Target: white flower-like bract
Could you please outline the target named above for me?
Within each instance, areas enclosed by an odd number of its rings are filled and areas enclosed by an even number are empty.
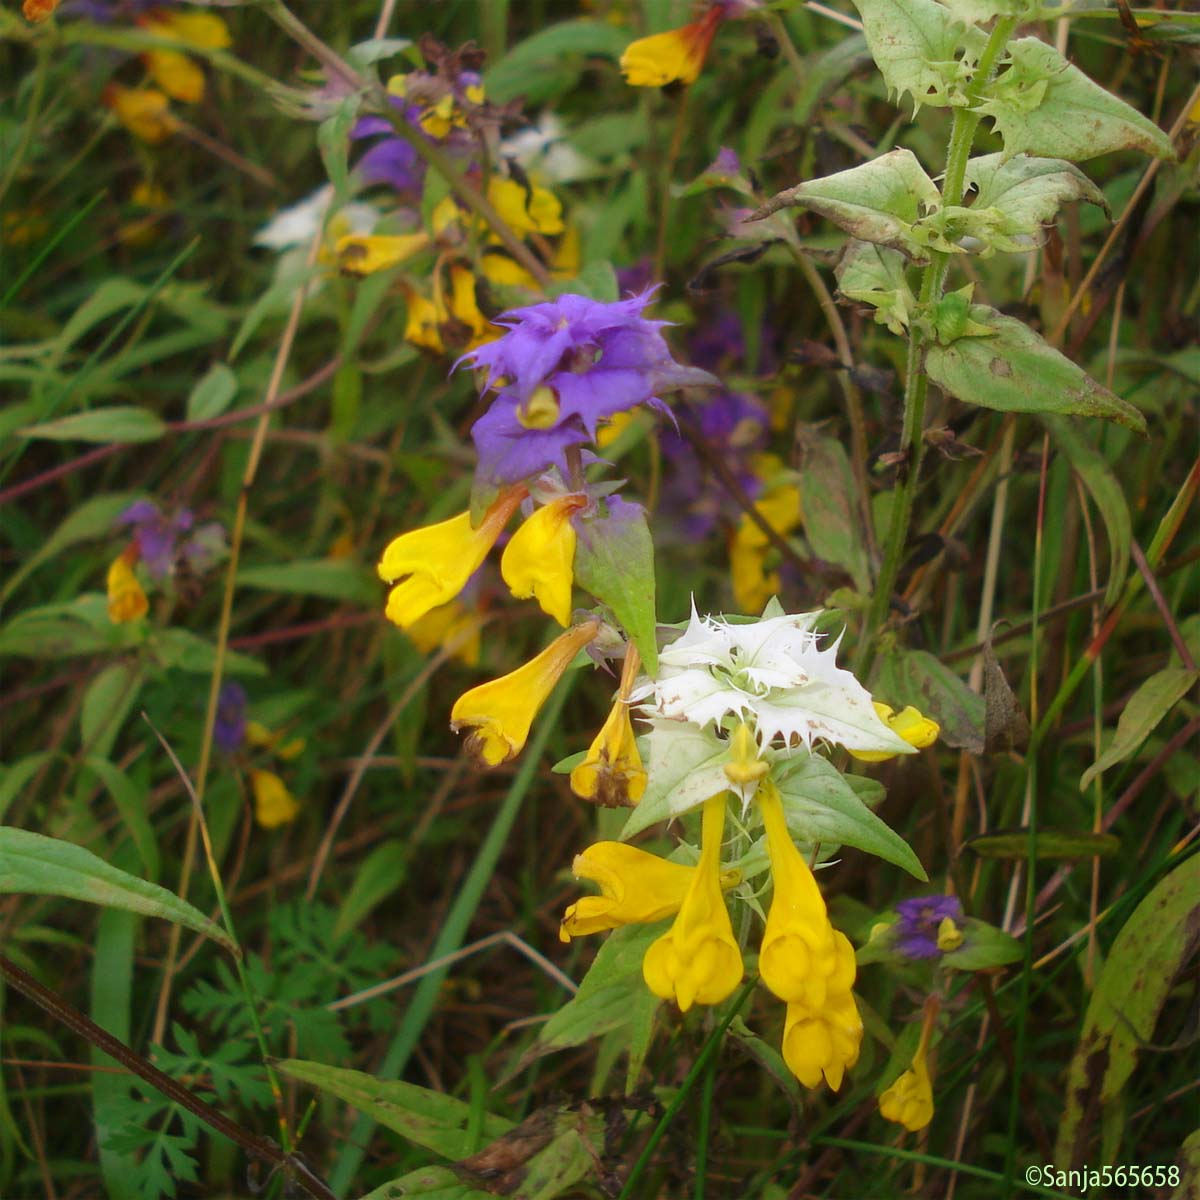
[[[691,619],[684,634],[659,654],[660,669],[655,679],[640,690],[639,698],[648,715],[720,731],[727,716],[749,723],[753,728],[760,750],[803,747],[811,752],[814,742],[822,741],[852,750],[901,754],[914,753],[914,748],[886,727],[877,714],[870,695],[850,671],[835,665],[840,636],[822,649],[822,635],[813,630],[822,612],[775,616],[737,625],[718,617],[699,617],[693,604]]]

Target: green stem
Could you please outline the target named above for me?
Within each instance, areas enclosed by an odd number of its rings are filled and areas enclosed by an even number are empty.
[[[863,677],[870,670],[876,651],[876,637],[888,618],[893,591],[906,546],[924,446],[923,429],[927,382],[923,367],[925,333],[915,321],[909,331],[903,421],[900,449],[907,456],[893,494],[893,504],[878,577],[856,659],[856,673]],[[942,192],[942,207],[957,206],[962,202],[967,166],[981,117],[975,107],[1015,27],[1016,18],[1004,18],[996,22],[981,55],[968,92],[970,106],[956,108],[951,127]],[[921,277],[918,311],[926,315],[941,298],[952,257],[948,252],[933,251]]]
[[[695,1062],[685,1078],[677,1093],[661,1117],[624,1184],[618,1200],[627,1200],[637,1193],[636,1185],[649,1163],[656,1148],[699,1077],[715,1054],[729,1025],[745,1003],[757,982],[757,977],[753,976],[747,980],[718,1023],[709,1034]]]

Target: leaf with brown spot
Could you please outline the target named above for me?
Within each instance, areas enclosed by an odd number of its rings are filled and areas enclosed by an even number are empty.
[[[1200,854],[1194,854],[1163,878],[1141,901],[1118,934],[1098,979],[1084,1018],[1080,1041],[1067,1072],[1065,1109],[1058,1133],[1056,1162],[1077,1167],[1089,1160],[1096,1113],[1113,1114],[1137,1063],[1140,1046],[1151,1041],[1159,1015],[1178,975],[1200,943]]]

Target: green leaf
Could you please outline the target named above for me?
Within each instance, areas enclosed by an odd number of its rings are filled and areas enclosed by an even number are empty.
[[[929,878],[910,846],[867,807],[837,769],[820,756],[797,753],[772,772],[782,799],[789,830],[801,840],[812,846],[818,842],[852,846],[899,866],[921,881]]]
[[[452,1167],[432,1166],[418,1169],[380,1186],[361,1198],[361,1200],[494,1200],[495,1193],[474,1188],[463,1182]]]
[[[977,25],[987,24],[996,16],[1015,16],[1032,20],[1037,18],[1041,5],[1038,0],[940,0],[955,17],[966,23]]]
[[[118,516],[135,501],[141,497],[140,493],[129,492],[98,496],[85,501],[65,518],[58,527],[7,580],[0,594],[0,600],[6,599],[33,570],[62,552],[82,542],[110,535],[114,532]]]
[[[1178,668],[1167,668],[1151,676],[1135,691],[1118,720],[1115,734],[1107,749],[1080,778],[1080,789],[1085,790],[1094,778],[1112,766],[1130,757],[1180,699],[1181,700],[1200,678],[1200,671]]]
[[[400,1081],[380,1081],[365,1073],[302,1060],[289,1059],[277,1063],[277,1069],[284,1075],[312,1086],[351,1105],[412,1142],[450,1160],[461,1159],[475,1150],[473,1122],[474,1111],[469,1104],[438,1092]],[[489,1141],[499,1138],[513,1128],[513,1122],[486,1112],[482,1115],[481,1136]]]
[[[635,644],[648,674],[653,676],[657,671],[654,549],[644,510],[638,505],[622,503],[619,509],[601,502],[601,515],[571,519],[577,538],[574,566],[575,582],[611,610]]]
[[[399,839],[390,839],[377,846],[357,868],[351,888],[340,908],[334,930],[334,938],[341,938],[359,926],[367,915],[405,883],[409,853],[409,844]]]
[[[1055,444],[1064,454],[1093,499],[1104,523],[1110,548],[1109,574],[1104,601],[1107,606],[1115,604],[1121,592],[1129,567],[1132,537],[1131,518],[1124,490],[1105,460],[1085,439],[1075,422],[1043,413],[1041,419],[1048,429]]]
[[[1139,1048],[1152,1040],[1160,1012],[1200,937],[1200,855],[1194,854],[1169,873],[1142,900],[1117,935],[1098,978],[1084,1018],[1080,1039],[1068,1070],[1065,1108],[1059,1127],[1054,1161],[1066,1164],[1087,1161],[1092,1127],[1085,1116],[1099,1109],[1112,1111],[1119,1105],[1136,1066]]]
[[[321,558],[243,568],[237,575],[237,586],[294,594],[316,596],[374,607],[380,600],[381,593],[375,575],[353,560]]]
[[[349,186],[349,135],[358,113],[361,97],[357,92],[342,98],[330,117],[319,124],[317,132],[317,144],[327,174],[334,190],[333,209],[342,206],[348,198]]]
[[[0,765],[0,820],[2,820],[8,808],[24,787],[52,756],[49,751],[39,751],[18,760],[10,765]]]
[[[514,1076],[543,1055],[578,1045],[615,1030],[628,1030],[631,1034],[648,1018],[651,1023],[660,1001],[649,991],[642,974],[642,961],[651,943],[663,933],[667,923],[657,922],[651,925],[628,925],[613,931],[599,949],[576,994],[542,1026],[535,1041],[511,1072]]]
[[[541,69],[570,55],[595,56],[618,59],[629,41],[628,35],[619,28],[605,21],[578,19],[555,24],[536,33],[513,47],[506,56],[485,72],[484,83],[488,98],[501,104],[526,93]]]
[[[654,723],[650,732],[638,741],[648,773],[646,791],[621,830],[620,839],[624,841],[653,824],[681,814],[701,804],[709,797],[729,786],[723,767],[729,760],[728,743],[692,725],[662,721]]]
[[[1003,154],[991,154],[968,160],[964,182],[977,191],[971,207],[945,209],[944,217],[955,238],[970,234],[985,243],[984,256],[994,250],[1024,252],[1042,244],[1046,237],[1046,227],[1052,223],[1063,206],[1076,201],[1085,201],[1101,207],[1108,216],[1112,216],[1104,193],[1078,168],[1062,159],[1030,157],[1023,154],[1007,160]]]
[[[138,443],[158,440],[166,431],[166,426],[160,417],[146,409],[133,406],[114,406],[75,414],[44,423],[24,428],[16,432],[25,438],[102,443]]]
[[[915,110],[924,105],[940,107],[965,101],[964,87],[971,77],[971,59],[958,60],[960,47],[969,46],[974,59],[985,40],[979,31],[968,27],[937,0],[853,0],[862,18],[867,44],[891,94],[898,99],[907,93],[911,95]]]
[[[910,704],[939,723],[940,727],[939,742],[980,755],[984,749],[985,709],[983,697],[971,691],[963,680],[927,651],[901,649],[897,647],[886,652],[881,661],[873,691],[876,697],[898,709]]]
[[[916,228],[918,222],[941,207],[940,193],[911,150],[898,148],[857,167],[803,183],[777,194],[750,217],[755,221],[786,207],[801,207],[825,217],[854,238],[901,251],[918,263],[928,261],[927,249],[931,245],[949,252],[958,248],[924,228]]]
[[[856,488],[848,457],[840,442],[834,438],[822,435],[810,427],[803,427],[797,432],[798,468],[805,534],[817,558],[845,567],[858,590],[869,591],[871,584],[868,559],[862,536],[862,523],[855,499]]]
[[[226,933],[194,907],[167,890],[116,868],[81,846],[13,827],[0,826],[0,893],[53,895],[161,918],[200,932],[236,954],[236,947]]]
[[[1019,153],[1057,157],[1079,162],[1116,150],[1137,149],[1155,157],[1175,158],[1172,142],[1153,122],[1094,82],[1048,44],[1036,38],[1022,38],[1008,44],[1009,67],[987,85],[978,110],[991,118],[1004,143],[1004,157],[1008,159]]]
[[[154,633],[152,643],[161,665],[178,669],[191,674],[211,675],[216,662],[216,645],[183,628],[170,628]],[[259,677],[267,675],[267,667],[257,659],[239,652],[227,650],[223,662],[223,672],[230,676]]]
[[[956,970],[973,971],[989,969],[1018,961],[1024,956],[1024,946],[1018,939],[983,921],[971,917],[957,923],[963,935],[963,944],[956,950],[943,954],[940,960],[941,964]]]
[[[898,251],[859,240],[852,240],[847,243],[835,270],[840,293],[848,300],[870,305],[875,309],[874,320],[898,336],[903,336],[912,320],[917,301],[907,281],[905,256]]]
[[[65,658],[91,654],[119,647],[126,638],[136,639],[140,634],[129,626],[114,626],[108,622],[104,597],[87,593],[66,604],[43,605],[20,613],[0,631],[0,657],[8,656],[24,658]]]
[[[238,389],[237,377],[228,365],[219,362],[213,364],[208,371],[194,386],[187,399],[186,416],[188,421],[204,421],[214,418],[225,411],[235,397]]]
[[[1004,316],[988,306],[974,305],[969,316],[994,331],[989,337],[965,336],[948,345],[929,345],[924,366],[930,379],[952,395],[965,402],[1003,411],[1086,416],[1112,420],[1145,436],[1147,425],[1141,411],[1103,387],[1019,320]]]
[[[160,869],[160,855],[152,823],[148,817],[146,789],[133,781],[127,774],[105,758],[91,755],[83,759],[83,765],[97,776],[112,798],[125,828],[137,850],[145,876],[152,882],[158,877]]]
[[[1078,832],[1063,832],[1039,828],[1036,838],[1035,852],[1037,860],[1064,860],[1099,857],[1113,857],[1120,852],[1120,840],[1114,835],[1106,833]],[[964,846],[980,857],[992,859],[1027,859],[1031,843],[1029,831],[1025,829],[1007,829],[979,835],[964,842]]]
[[[85,692],[81,708],[81,743],[84,751],[102,757],[106,756],[137,697],[142,683],[142,671],[133,662],[114,662],[93,677]]]
[[[64,325],[55,342],[54,358],[58,360],[81,337],[91,329],[124,309],[131,308],[144,300],[149,289],[144,285],[122,277],[115,277],[101,282],[92,289],[88,298],[72,315]]]

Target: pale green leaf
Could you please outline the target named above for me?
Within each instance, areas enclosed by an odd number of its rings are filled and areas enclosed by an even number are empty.
[[[471,1105],[447,1095],[400,1081],[381,1081],[365,1073],[302,1060],[289,1059],[277,1063],[277,1069],[288,1077],[310,1085],[349,1104],[410,1141],[447,1159],[459,1160],[477,1149],[471,1139],[473,1111]],[[501,1117],[484,1112],[479,1136],[489,1141],[499,1138],[513,1128],[513,1123]]]
[[[216,645],[195,633],[181,628],[169,628],[154,633],[152,641],[158,660],[163,666],[176,668],[190,674],[211,675],[216,663]],[[226,675],[241,677],[254,677],[267,675],[267,668],[259,660],[237,651],[226,650],[223,661],[223,670]]]
[[[361,1198],[361,1200],[494,1200],[494,1193],[472,1187],[464,1182],[453,1168],[436,1165],[417,1169],[380,1186]]]
[[[116,868],[81,846],[14,827],[0,827],[0,893],[15,893],[52,895],[161,918],[197,931],[236,953],[234,944],[225,932],[195,908],[167,890]]]
[[[1115,835],[1104,833],[1058,831],[1049,829],[1038,829],[1036,839],[1031,840],[1029,829],[1007,829],[976,836],[967,840],[963,845],[979,857],[993,859],[1027,859],[1032,844],[1037,860],[1067,860],[1097,857],[1113,857],[1120,852],[1120,841]]]
[[[1155,157],[1174,158],[1172,142],[1152,121],[1099,85],[1065,59],[1052,46],[1036,38],[1021,38],[1008,45],[1009,67],[987,85],[979,111],[990,117],[1004,142],[1005,158],[1021,153],[1083,161],[1115,150],[1136,149]]]
[[[355,603],[372,607],[381,602],[382,593],[375,575],[354,560],[322,558],[248,567],[239,570],[237,577],[238,586],[292,594],[308,595]]]
[[[121,823],[128,832],[138,852],[145,875],[152,883],[159,875],[160,857],[153,826],[148,816],[146,790],[107,759],[92,755],[84,758],[84,766],[93,772],[101,781],[111,797],[121,818]]]
[[[985,25],[997,16],[1014,16],[1026,19],[1036,19],[1041,6],[1038,0],[940,0],[954,16],[966,23],[976,25]]]
[[[991,337],[964,336],[948,345],[929,345],[924,366],[930,379],[952,395],[965,402],[1003,411],[1086,416],[1112,420],[1145,435],[1146,422],[1139,410],[1092,379],[1082,369],[1051,346],[1023,322],[1004,316],[988,306],[972,305],[969,317],[993,330]]]
[[[600,56],[614,60],[620,57],[629,41],[629,36],[625,31],[605,21],[578,19],[554,24],[540,30],[516,45],[498,62],[485,72],[484,83],[489,99],[502,103],[528,92],[532,79],[549,66],[561,62],[567,55]]]
[[[985,40],[979,31],[967,25],[936,0],[853,0],[862,18],[867,44],[890,92],[898,98],[910,94],[916,109],[925,104],[937,107],[965,103],[965,85],[970,79],[973,62]],[[959,51],[969,47],[970,54],[960,59]]]
[[[107,666],[91,680],[84,694],[81,710],[81,743],[84,751],[106,756],[141,687],[142,676],[140,668],[134,662],[118,661]]]
[[[826,218],[856,239],[900,250],[916,262],[926,261],[929,246],[949,251],[956,249],[925,227],[917,228],[918,222],[941,206],[940,193],[913,153],[906,149],[896,149],[860,166],[799,184],[777,194],[754,213],[752,219],[761,219],[785,207],[802,207]]]
[[[49,751],[39,751],[20,759],[10,765],[0,766],[0,819],[2,819],[8,808],[24,787],[52,756]]]
[[[723,767],[729,761],[728,744],[695,726],[673,722],[658,722],[639,743],[648,774],[646,791],[630,815],[620,834],[621,840],[626,840],[653,824],[681,814],[703,803],[706,799],[729,786]]]
[[[970,236],[980,240],[984,256],[996,250],[1015,252],[1029,251],[1045,241],[1046,227],[1052,224],[1063,206],[1074,201],[1084,201],[1100,206],[1108,215],[1110,211],[1102,191],[1078,168],[1065,160],[1019,155],[1007,160],[999,153],[968,160],[965,183],[977,191],[971,206],[947,208],[943,214],[948,235],[955,238]]]
[[[958,949],[943,954],[940,960],[941,964],[954,969],[968,971],[984,970],[1016,962],[1024,956],[1024,946],[1019,940],[987,923],[973,918],[967,918],[957,924],[963,936],[963,943]]]
[[[87,299],[66,322],[55,341],[55,358],[61,357],[74,343],[88,331],[124,309],[130,308],[142,302],[149,292],[147,286],[122,277],[115,277],[102,281],[91,289]]]
[[[160,417],[146,409],[133,406],[113,406],[75,414],[18,430],[19,435],[32,439],[43,439],[59,441],[79,441],[95,443],[139,443],[157,440],[166,432],[166,426]]]
[[[847,243],[835,270],[841,295],[849,300],[870,305],[875,309],[874,320],[898,336],[904,335],[912,319],[916,306],[916,298],[906,279],[907,259],[898,251],[859,240],[852,240]]]
[[[1107,749],[1080,778],[1080,789],[1084,790],[1097,775],[1130,757],[1167,714],[1200,679],[1200,671],[1183,668],[1167,668],[1153,675],[1137,688],[1119,718],[1115,734]]]

